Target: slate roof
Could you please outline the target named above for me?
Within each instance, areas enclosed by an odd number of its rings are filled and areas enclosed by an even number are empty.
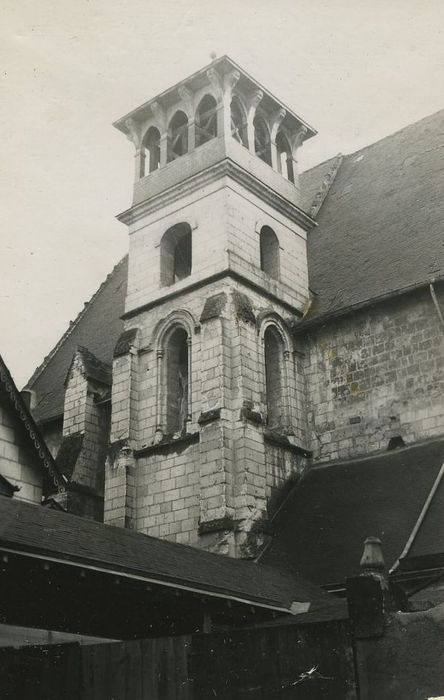
[[[335,313],[419,284],[444,276],[444,109],[344,158],[317,217],[318,226],[308,233],[308,259],[310,288],[315,294],[309,317]],[[301,185],[308,213],[316,191],[316,181],[322,182],[333,163],[334,159],[305,172],[301,178]]]
[[[426,567],[444,566],[444,463],[441,470],[437,478],[435,486],[423,517],[418,525],[416,532],[409,547],[400,563],[400,569],[408,569]]]
[[[273,521],[273,539],[259,560],[267,565],[286,567],[321,585],[342,585],[346,577],[359,574],[359,564],[365,539],[369,536],[381,537],[386,565],[389,570],[402,553],[444,461],[444,440],[436,440],[378,454],[365,458],[315,467],[308,471],[294,487]],[[439,537],[440,547],[444,542],[442,526]]]
[[[312,307],[303,324],[324,315],[335,314],[396,292],[413,288],[430,280],[444,276],[444,109],[353,154],[340,158],[333,158],[303,173],[301,177],[303,208],[309,213],[316,202],[321,204],[317,217],[318,225],[308,234],[308,257],[310,288],[314,293]],[[120,318],[124,310],[127,274],[127,258],[123,258],[27,384],[37,392],[38,404],[34,412],[37,421],[45,421],[62,414],[63,408],[63,383],[77,345],[84,346],[102,362],[111,365],[113,349],[123,330],[123,324]],[[325,182],[331,172],[334,176],[333,182]]]
[[[332,609],[336,610],[333,600],[315,586],[299,577],[251,561],[239,560],[208,552],[192,547],[155,538],[126,529],[105,525],[79,517],[23,502],[14,502],[3,495],[0,505],[0,547],[38,554],[81,565],[93,564],[97,568],[114,572],[125,572],[154,581],[230,598],[279,610],[288,611],[293,601],[311,602],[311,610],[324,609],[332,602]]]
[[[35,463],[40,466],[45,478],[49,478],[54,485],[60,490],[64,489],[66,482],[64,477],[59,470],[37,426],[6,365],[0,354],[0,400],[8,407],[12,414],[16,417],[18,425],[21,425],[23,431],[32,449],[35,456]]]
[[[65,333],[55,347],[36,370],[26,386],[35,391],[37,396],[37,405],[32,411],[37,422],[42,422],[62,415],[64,404],[64,382],[75,352],[79,346],[85,348],[103,364],[112,365],[114,347],[123,329],[123,322],[120,318],[124,311],[128,269],[128,260],[126,255],[110,274]]]

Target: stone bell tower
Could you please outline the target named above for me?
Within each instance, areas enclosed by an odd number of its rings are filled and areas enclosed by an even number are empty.
[[[301,209],[296,156],[299,146],[316,132],[225,56],[121,118],[115,124],[135,145],[135,180],[132,206],[117,217],[129,227],[129,268],[124,333],[115,347],[113,370],[111,446],[107,462],[105,493],[105,522],[235,556],[252,556],[284,486],[303,468],[307,456],[302,359],[290,336],[288,324],[300,317],[308,297],[306,233],[314,223]]]

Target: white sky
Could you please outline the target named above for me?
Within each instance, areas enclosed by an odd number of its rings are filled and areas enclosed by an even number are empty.
[[[299,162],[302,170],[339,152],[351,152],[444,107],[444,3],[440,0],[227,0],[218,3],[201,0],[2,0],[0,11],[1,104],[0,113],[3,152],[0,161],[1,208],[0,213],[0,351],[20,387],[127,249],[127,228],[113,218],[130,205],[133,171],[133,146],[110,123],[143,102],[210,62],[210,53],[227,54],[320,132],[301,149]]]

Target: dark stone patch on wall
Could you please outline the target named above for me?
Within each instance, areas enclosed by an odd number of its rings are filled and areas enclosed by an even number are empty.
[[[251,323],[255,324],[256,319],[251,302],[248,296],[236,290],[232,291],[232,295],[236,317],[240,320],[242,320],[247,323]]]
[[[115,346],[113,356],[115,358],[124,355],[128,353],[136,338],[138,330],[135,328],[124,331],[120,336]]]
[[[201,323],[220,316],[225,308],[226,304],[227,298],[225,293],[221,292],[210,297],[206,299],[205,305],[200,318]]]

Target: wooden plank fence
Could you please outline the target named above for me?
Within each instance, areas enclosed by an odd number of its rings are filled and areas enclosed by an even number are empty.
[[[347,627],[338,622],[298,627],[292,625],[214,634],[206,634],[85,646],[73,644],[0,650],[0,698],[7,700],[147,700],[245,700],[253,698],[261,700],[352,700],[356,699],[353,656]]]

